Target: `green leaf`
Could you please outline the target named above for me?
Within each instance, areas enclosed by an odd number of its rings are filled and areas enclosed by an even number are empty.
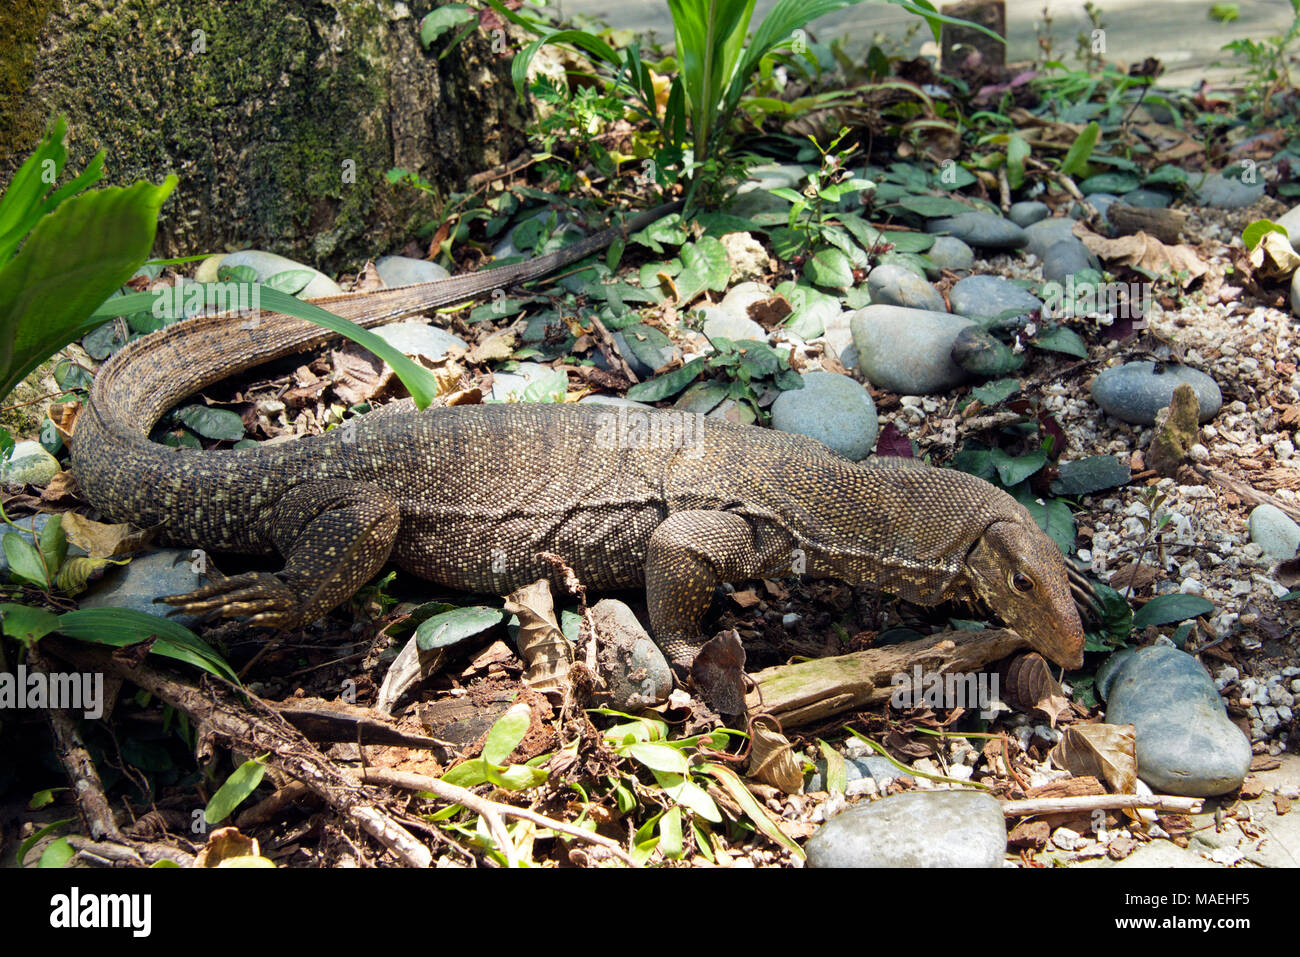
[[[59,633],[89,643],[115,647],[129,646],[154,637],[151,653],[188,663],[237,685],[241,684],[238,677],[225,661],[205,642],[184,626],[169,619],[126,608],[90,608],[65,613],[59,616]]]
[[[451,769],[440,778],[444,782],[467,788],[474,787],[487,781],[488,766],[482,758],[476,758],[464,762]]]
[[[625,753],[653,770],[684,775],[688,772],[688,764],[684,755],[677,749],[665,744],[639,742],[626,746]]]
[[[40,552],[43,559],[45,567],[50,574],[56,574],[61,567],[67,554],[67,542],[61,521],[56,517],[52,517],[45,525],[40,534],[39,543]]]
[[[1013,458],[1001,450],[995,448],[990,451],[991,460],[1003,485],[1007,487],[1015,486],[1043,468],[1047,462],[1047,455],[1042,450]]]
[[[682,859],[684,855],[681,823],[682,819],[680,807],[674,807],[663,814],[659,821],[659,847],[666,858],[673,859]]]
[[[819,739],[818,741],[820,749],[826,761],[825,790],[832,794],[844,794],[847,787],[847,774],[846,765],[843,755],[824,741]]]
[[[17,533],[8,531],[0,541],[9,564],[12,576],[43,589],[49,590],[50,584],[38,550],[33,544]]]
[[[767,810],[754,796],[736,774],[729,768],[714,764],[704,764],[701,770],[711,775],[741,808],[746,815],[763,834],[776,843],[783,847],[799,860],[803,860],[805,855],[800,847],[783,832]]]
[[[786,227],[775,227],[769,233],[769,238],[772,244],[775,255],[782,261],[790,261],[806,247],[807,241],[804,234],[796,230]]]
[[[75,851],[65,837],[60,837],[48,845],[42,853],[38,866],[42,868],[51,868],[56,869],[65,867],[75,855]]]
[[[159,210],[176,183],[176,176],[169,176],[160,187],[143,181],[127,188],[109,187],[69,199],[35,225],[15,257],[0,269],[0,397],[5,396],[45,358],[100,324],[91,314],[109,295],[126,282],[146,258],[153,243]]]
[[[1252,222],[1242,230],[1242,239],[1247,249],[1252,250],[1257,247],[1265,235],[1271,232],[1279,232],[1285,237],[1290,237],[1285,227],[1266,219],[1261,219]]]
[[[27,805],[27,810],[38,810],[51,804],[56,793],[67,791],[67,787],[55,787],[41,790],[34,793]]]
[[[15,603],[0,604],[0,621],[5,636],[15,639],[21,644],[29,648],[40,639],[58,628],[58,616],[44,609]]]
[[[425,16],[420,25],[420,40],[424,47],[428,48],[443,34],[451,30],[467,24],[477,22],[477,15],[465,4],[453,3],[435,9]]]
[[[1184,185],[1189,179],[1187,171],[1177,166],[1170,164],[1164,164],[1154,169],[1143,178],[1143,185],[1147,186],[1156,185]]]
[[[842,251],[836,248],[826,248],[804,262],[803,273],[808,279],[818,285],[834,288],[845,289],[854,284],[852,267],[848,259]]]
[[[1086,359],[1088,354],[1087,346],[1079,335],[1066,327],[1057,325],[1046,328],[1033,339],[1033,344],[1042,349],[1059,352]]]
[[[232,411],[214,408],[209,406],[196,404],[183,407],[177,413],[178,419],[195,433],[212,440],[236,441],[243,438],[245,430],[241,417]]]
[[[706,288],[715,291],[725,291],[731,278],[731,267],[724,247],[717,238],[705,237],[694,243],[681,246],[680,256],[683,267],[693,272],[702,279]]]
[[[679,246],[687,241],[688,235],[682,223],[682,217],[678,214],[674,213],[651,224],[644,229],[630,236],[628,241],[647,246],[657,253],[664,253],[664,245]]]
[[[1083,171],[1095,147],[1101,132],[1099,124],[1093,121],[1077,136],[1061,165],[1060,170],[1064,174],[1073,176]]]
[[[1022,492],[1016,498],[1029,512],[1039,526],[1058,546],[1063,554],[1067,554],[1074,541],[1076,532],[1073,517],[1068,505],[1063,500],[1052,498],[1042,500],[1035,498],[1030,492]]]
[[[67,818],[54,821],[42,827],[23,841],[19,846],[16,856],[16,863],[19,867],[23,866],[26,855],[44,837],[75,821],[75,818]]]
[[[722,815],[716,804],[704,789],[683,775],[651,769],[658,784],[672,800],[692,811],[692,813],[713,823],[722,823]]]
[[[269,276],[265,281],[265,285],[290,295],[295,295],[303,290],[317,274],[313,271],[308,269],[291,269]]]
[[[204,819],[209,824],[215,825],[226,819],[242,803],[256,791],[262,780],[266,770],[266,765],[262,759],[252,759],[245,762],[235,770],[212,796],[204,810]]]
[[[1022,136],[1011,136],[1007,143],[1006,156],[1007,180],[1011,189],[1019,189],[1024,184],[1025,176],[1025,160],[1030,156],[1031,148],[1028,142]]]
[[[1134,615],[1132,624],[1133,628],[1140,631],[1148,626],[1155,626],[1178,622],[1212,613],[1215,609],[1213,603],[1199,596],[1184,594],[1169,594],[1155,597],[1140,608]]]
[[[635,401],[653,402],[674,396],[691,384],[705,369],[707,360],[702,357],[693,359],[680,368],[673,371],[633,386],[627,390],[626,397]]]
[[[502,765],[523,739],[527,733],[532,721],[532,712],[528,704],[520,702],[508,709],[494,724],[488,734],[482,753],[483,760],[491,765]]]
[[[1112,455],[1097,455],[1075,461],[1059,463],[1059,476],[1051,485],[1052,493],[1058,495],[1081,495],[1128,484],[1131,477],[1129,466]]]
[[[549,773],[544,769],[524,765],[513,765],[500,770],[487,763],[485,770],[488,783],[511,790],[522,790],[538,786],[546,782]]]
[[[418,650],[426,652],[448,647],[468,638],[478,635],[494,627],[506,618],[506,614],[502,609],[485,606],[468,606],[454,608],[428,617],[419,624],[414,633]]]
[[[947,197],[924,195],[909,195],[901,198],[894,204],[925,218],[936,218],[959,215],[974,211],[972,206]]]
[[[894,246],[893,252],[901,254],[906,253],[924,253],[932,247],[936,238],[934,234],[915,232],[886,231],[880,235],[881,240]]]
[[[991,381],[972,389],[972,395],[988,408],[1000,403],[1020,391],[1020,380],[1013,378],[1004,378]]]

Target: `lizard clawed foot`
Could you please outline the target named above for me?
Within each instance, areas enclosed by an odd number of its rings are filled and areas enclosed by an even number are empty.
[[[292,627],[299,623],[298,598],[294,591],[275,574],[263,572],[252,572],[229,577],[221,576],[208,585],[187,593],[156,598],[155,601],[175,606],[178,613],[213,617],[246,617],[248,624],[279,628]]]

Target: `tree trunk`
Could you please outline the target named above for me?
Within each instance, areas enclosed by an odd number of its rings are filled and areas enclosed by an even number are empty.
[[[517,44],[503,44],[492,23],[478,27],[444,58],[452,33],[423,50],[418,34],[421,18],[437,3],[372,0],[6,0],[0,7],[0,181],[6,181],[43,134],[51,115],[69,115],[69,167],[79,170],[101,147],[107,150],[107,183],[121,184],[179,173],[180,185],[162,213],[156,250],[160,255],[191,255],[251,246],[290,255],[330,272],[359,266],[366,257],[395,250],[435,214],[438,200],[409,187],[390,185],[384,175],[395,166],[419,173],[443,193],[461,189],[474,172],[504,162],[523,148],[524,112],[510,82],[510,61]]]

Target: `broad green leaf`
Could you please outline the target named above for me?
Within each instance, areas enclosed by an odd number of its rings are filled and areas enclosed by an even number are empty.
[[[1088,354],[1087,346],[1079,335],[1066,327],[1057,325],[1046,328],[1033,339],[1033,344],[1042,349],[1059,352],[1086,359]]]
[[[679,807],[673,807],[663,814],[659,821],[659,847],[666,858],[673,859],[680,859],[684,856],[681,823],[681,812]]]
[[[6,636],[14,639],[26,647],[30,647],[41,638],[58,629],[58,616],[44,609],[16,603],[0,604],[0,623]]]
[[[924,253],[933,246],[936,236],[928,233],[912,232],[887,231],[879,235],[882,241],[893,245],[893,253]]]
[[[1067,554],[1073,543],[1076,534],[1073,516],[1067,504],[1059,499],[1052,498],[1040,500],[1026,492],[1017,496],[1018,501],[1026,508],[1039,526],[1058,546],[1063,554]]]
[[[688,235],[682,224],[681,214],[674,213],[651,224],[644,229],[630,236],[629,241],[647,246],[657,253],[664,253],[664,245],[679,246],[687,241]]]
[[[972,395],[987,407],[995,406],[1020,391],[1020,380],[1013,378],[1005,378],[991,381],[972,389]]]
[[[854,285],[852,266],[842,251],[836,248],[826,248],[804,262],[803,273],[810,281],[825,287],[844,289]]]
[[[947,197],[924,195],[909,195],[901,198],[894,204],[925,218],[935,218],[960,215],[974,211],[972,207],[966,204]]]
[[[704,789],[683,775],[651,770],[656,780],[670,798],[696,815],[714,823],[722,823],[722,815],[716,804]]]
[[[61,521],[51,518],[46,524],[40,533],[39,542],[40,551],[45,567],[50,574],[56,574],[61,567],[67,554],[67,540]]]
[[[205,809],[204,818],[208,824],[217,824],[226,819],[242,803],[256,791],[267,769],[263,759],[252,759],[245,762],[231,774],[212,796]]]
[[[685,775],[688,771],[688,763],[681,751],[668,745],[653,743],[635,743],[625,747],[626,754],[634,758],[645,766],[654,770]]]
[[[1008,184],[1013,189],[1018,189],[1024,184],[1025,176],[1025,160],[1030,156],[1031,148],[1027,141],[1021,136],[1011,136],[1008,142],[1006,150],[1006,163]]]
[[[476,758],[464,762],[451,769],[440,778],[444,782],[466,788],[474,787],[487,781],[488,766],[482,758]]]
[[[832,747],[826,742],[819,739],[819,747],[826,761],[825,790],[832,794],[844,794],[847,787],[847,773],[845,761],[843,755]]]
[[[1178,622],[1212,613],[1215,609],[1213,603],[1199,596],[1184,594],[1167,594],[1154,598],[1141,607],[1134,615],[1132,624],[1134,629],[1139,631],[1149,626],[1155,626]]]
[[[195,433],[212,440],[236,441],[242,439],[245,431],[243,422],[239,415],[231,411],[198,404],[192,404],[184,407],[177,412],[177,418]]]
[[[725,291],[731,278],[731,269],[725,249],[718,239],[710,237],[703,237],[697,243],[682,245],[680,257],[684,268],[693,271],[704,283],[706,288],[715,291]]]
[[[42,853],[38,866],[42,868],[51,868],[56,869],[65,867],[75,855],[75,851],[65,837],[60,837],[48,845]]]
[[[7,394],[43,360],[99,324],[91,315],[147,258],[154,239],[159,209],[176,184],[176,176],[169,176],[160,187],[143,181],[127,188],[111,187],[69,198],[35,225],[15,257],[0,269],[0,398]]]
[[[265,285],[290,295],[295,295],[302,291],[312,280],[316,275],[312,270],[304,269],[291,269],[269,276],[265,281]]]
[[[991,460],[1003,485],[1007,487],[1015,486],[1040,470],[1047,462],[1047,455],[1042,450],[1013,458],[1001,450],[995,448],[990,451]]]
[[[706,360],[702,357],[690,360],[681,368],[633,386],[627,390],[626,397],[635,401],[652,402],[671,397],[679,393],[694,381],[706,367]]]
[[[12,576],[43,589],[48,589],[50,585],[38,548],[16,532],[6,532],[1,543],[7,559]]]
[[[425,16],[420,25],[420,40],[426,49],[444,33],[467,24],[477,22],[477,14],[465,4],[453,3],[435,9]]]
[[[1112,455],[1095,455],[1076,461],[1060,463],[1058,478],[1051,484],[1051,491],[1057,495],[1081,495],[1127,484],[1131,477],[1129,466]]]
[[[502,609],[485,606],[465,606],[435,614],[421,622],[414,632],[418,650],[430,651],[451,646],[465,639],[484,632],[500,623],[507,616]]]
[[[523,739],[527,733],[532,721],[531,707],[520,701],[507,710],[494,724],[488,734],[482,753],[483,758],[488,764],[501,766]]]
[[[16,863],[19,867],[23,866],[26,855],[38,842],[46,836],[71,823],[75,822],[76,818],[67,818],[54,821],[40,828],[21,843],[16,854]]]
[[[512,765],[500,771],[488,763],[485,769],[488,782],[510,790],[523,790],[544,784],[548,777],[548,773],[545,769],[523,765]]]
[[[1252,250],[1256,248],[1268,232],[1279,232],[1284,236],[1290,237],[1285,227],[1266,219],[1261,219],[1252,222],[1243,229],[1242,236],[1243,242],[1248,250]]]

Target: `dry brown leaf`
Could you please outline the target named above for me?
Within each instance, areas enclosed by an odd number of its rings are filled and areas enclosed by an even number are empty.
[[[1034,651],[1014,656],[999,669],[1003,696],[1008,703],[1023,710],[1038,710],[1045,714],[1053,728],[1060,715],[1070,710],[1070,704],[1061,687],[1054,677],[1051,668],[1043,657]]]
[[[522,679],[525,685],[543,692],[553,691],[567,695],[572,686],[569,672],[573,663],[573,648],[561,631],[556,619],[549,581],[544,578],[522,587],[508,595],[503,606],[507,612],[519,616],[518,650],[526,665],[526,671]]]
[[[1096,234],[1082,224],[1076,224],[1073,231],[1089,250],[1103,259],[1160,273],[1169,272],[1186,272],[1181,285],[1186,286],[1191,280],[1204,275],[1211,269],[1195,248],[1185,244],[1167,245],[1144,232],[1111,240]]]
[[[1159,570],[1151,566],[1134,562],[1129,562],[1110,575],[1108,582],[1110,588],[1120,591],[1131,589],[1134,593],[1152,585],[1159,576]]]
[[[1112,725],[1097,723],[1072,725],[1064,730],[1061,740],[1049,754],[1053,764],[1078,776],[1103,777],[1115,793],[1131,794],[1136,792],[1137,769],[1135,728],[1131,725]]]
[[[1249,254],[1250,263],[1264,279],[1279,280],[1288,277],[1300,266],[1300,258],[1287,237],[1277,232],[1269,232],[1264,234],[1260,242]]]
[[[514,332],[507,330],[493,335],[474,346],[468,354],[467,361],[473,364],[482,364],[507,359],[513,354],[516,343],[516,336]]]
[[[769,726],[769,722],[757,720],[753,723],[748,776],[775,787],[786,793],[797,793],[803,785],[803,777],[799,761],[795,756],[791,743],[777,728]]]
[[[741,591],[733,592],[730,597],[739,606],[746,609],[758,604],[761,600],[754,589],[748,589]]]
[[[77,489],[75,478],[68,471],[60,471],[55,474],[40,493],[41,501],[48,503],[59,503],[76,497]]]
[[[252,866],[274,867],[273,863],[261,857],[258,842],[255,838],[245,836],[236,827],[223,827],[210,833],[206,846],[197,855],[193,866],[197,868],[212,868],[234,866]]]
[[[354,286],[354,291],[361,292],[370,292],[385,288],[386,285],[380,277],[373,261],[367,261]]]
[[[106,524],[93,521],[78,513],[65,511],[60,519],[68,542],[84,549],[91,558],[106,558],[133,552],[144,546],[152,537],[151,531],[137,529],[129,524]]]

